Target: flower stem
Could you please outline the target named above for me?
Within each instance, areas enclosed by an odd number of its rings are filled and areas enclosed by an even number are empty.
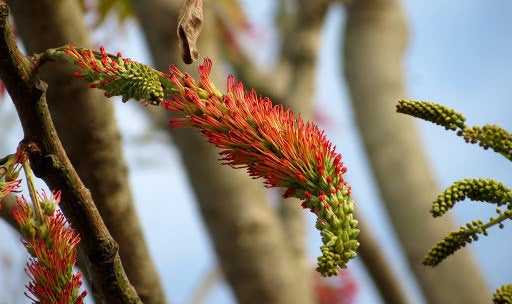
[[[35,215],[35,219],[37,223],[42,223],[43,219],[43,217],[40,203],[35,186],[34,180],[34,176],[28,160],[29,159],[25,158],[22,163],[24,172],[25,172],[27,186],[29,191],[29,194],[33,203]]]

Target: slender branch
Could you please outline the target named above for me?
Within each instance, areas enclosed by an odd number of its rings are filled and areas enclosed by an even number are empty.
[[[46,90],[46,84],[33,75],[33,67],[29,59],[23,56],[17,46],[8,21],[9,11],[8,5],[0,1],[0,76],[12,98],[23,128],[25,137],[21,144],[28,153],[35,174],[44,180],[51,189],[60,189],[62,193],[62,201],[60,205],[69,221],[82,237],[81,247],[88,259],[87,267],[94,284],[93,291],[101,294],[104,300],[109,303],[142,303],[127,279],[119,257],[117,242],[113,240],[105,226],[95,206],[90,193],[85,187],[67,157],[52,123],[45,98]]]
[[[140,298],[144,303],[161,304],[167,303],[165,295],[156,267],[150,254],[134,201],[128,175],[127,163],[123,154],[122,139],[115,115],[114,103],[107,101],[100,90],[92,90],[78,81],[71,81],[76,68],[60,60],[43,69],[37,75],[46,81],[50,88],[47,94],[47,99],[55,128],[70,160],[81,179],[90,191],[101,216],[111,235],[119,245],[119,251],[122,263],[130,282],[135,288]],[[84,22],[83,12],[77,0],[45,1],[18,0],[9,2],[16,25],[18,36],[23,42],[27,54],[37,53],[71,42],[84,47],[91,46],[90,29]]]
[[[393,108],[396,100],[406,95],[403,77],[403,58],[408,36],[406,20],[404,15],[401,1],[362,0],[346,3],[347,20],[345,27],[343,49],[345,78],[348,86],[357,124],[384,203],[389,210],[389,215],[401,244],[409,266],[415,275],[428,303],[488,303],[486,284],[482,277],[473,257],[467,250],[448,263],[434,269],[427,269],[419,263],[429,243],[435,243],[443,231],[456,229],[454,218],[444,217],[434,223],[425,209],[425,203],[431,200],[439,191],[414,121],[393,113]],[[464,269],[464,278],[457,274]]]

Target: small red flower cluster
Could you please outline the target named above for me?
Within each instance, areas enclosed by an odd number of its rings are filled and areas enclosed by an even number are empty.
[[[54,209],[60,200],[60,192],[53,192],[49,197],[44,191],[37,194],[43,209],[43,218],[39,221],[34,218],[32,209],[25,197],[18,199],[18,206],[13,209],[13,215],[19,226],[24,239],[23,244],[32,257],[25,271],[31,281],[27,287],[30,294],[25,294],[35,303],[48,304],[60,303],[64,304],[71,303],[82,303],[87,291],[80,293],[81,275],[79,271],[73,275],[73,266],[76,262],[77,246],[80,240],[79,235],[69,227],[62,212]]]

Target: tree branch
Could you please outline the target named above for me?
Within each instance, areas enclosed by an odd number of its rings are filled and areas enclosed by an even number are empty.
[[[0,76],[13,100],[24,131],[24,138],[21,146],[28,152],[31,164],[35,174],[44,180],[51,189],[57,189],[62,191],[62,198],[60,206],[70,222],[79,233],[82,239],[81,247],[88,259],[88,270],[94,283],[92,291],[98,291],[108,303],[141,303],[133,287],[126,278],[119,256],[117,243],[113,240],[105,226],[95,206],[89,191],[84,186],[66,155],[54,128],[51,120],[46,101],[46,84],[38,79],[33,68],[34,58],[27,58],[22,55],[17,46],[8,20],[9,8],[4,2],[0,2]]]
[[[401,1],[361,0],[347,4],[347,23],[345,29],[345,41],[343,46],[344,64],[344,71],[351,97],[357,123],[381,194],[396,232],[411,268],[415,275],[428,303],[484,303],[488,301],[486,285],[472,255],[468,251],[462,252],[442,265],[431,270],[421,265],[421,260],[431,245],[436,243],[445,232],[456,229],[456,224],[452,218],[444,217],[433,222],[427,207],[439,191],[433,173],[422,145],[417,127],[412,118],[400,116],[395,113],[396,100],[406,97],[403,70],[403,55],[407,45],[408,31]],[[461,269],[464,269],[464,277],[459,276]]]
[[[126,274],[144,303],[161,304],[166,303],[165,295],[157,271],[150,254],[133,199],[126,162],[123,153],[122,141],[114,112],[114,103],[104,97],[101,91],[91,89],[80,81],[72,81],[75,67],[65,62],[55,62],[42,68],[38,74],[40,78],[48,83],[47,101],[57,133],[73,166],[86,186],[89,190],[108,230],[119,246],[119,252]],[[28,54],[39,52],[71,42],[77,46],[84,47],[91,46],[90,31],[84,23],[83,12],[76,0],[65,0],[59,1],[43,0],[35,2],[30,0],[16,0],[10,6],[14,16],[19,37],[22,41]]]

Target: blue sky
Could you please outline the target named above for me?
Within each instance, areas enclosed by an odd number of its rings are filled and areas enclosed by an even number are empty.
[[[496,123],[508,130],[512,130],[512,108],[511,104],[512,92],[512,44],[509,39],[512,26],[511,2],[503,0],[493,2],[470,0],[463,2],[406,0],[404,4],[410,24],[410,40],[406,63],[407,86],[410,99],[427,100],[445,104],[463,113],[471,124]],[[150,134],[149,123],[138,111],[137,104],[118,106],[118,118],[126,145],[126,157],[131,165],[130,176],[137,205],[153,255],[172,303],[186,303],[204,273],[213,267],[215,260],[204,226],[201,222],[180,163],[178,152],[168,145],[168,139],[162,134]],[[329,137],[337,146],[349,169],[347,176],[358,201],[365,202],[359,206],[375,226],[375,231],[382,240],[382,246],[390,256],[401,258],[396,251],[396,242],[391,233],[364,158],[347,97],[339,56],[344,14],[342,6],[334,6],[326,23],[324,41],[317,79],[318,89],[316,96],[319,107],[333,123],[325,127]],[[502,157],[473,145],[467,145],[461,139],[439,127],[418,120],[426,148],[442,189],[457,180],[469,177],[492,177],[512,187],[512,178],[509,173],[511,164]],[[510,239],[511,227],[507,224],[503,230],[492,229],[489,237],[483,238],[470,246],[476,255],[492,289],[511,281],[512,265],[506,262],[512,251]],[[127,31],[126,40],[112,51],[122,50],[124,55],[142,62],[149,62],[137,32]],[[8,234],[11,229],[0,223],[0,255],[12,252],[17,264],[24,265],[22,251],[16,237]],[[475,218],[485,219],[492,215],[494,209],[478,203],[464,203],[466,208],[456,208],[455,213],[461,224]],[[272,9],[271,1],[245,1],[253,21],[264,29],[271,26],[269,18],[264,18]],[[366,273],[358,271],[357,276],[363,286],[358,303],[379,303],[372,288],[367,286]],[[216,287],[207,303],[229,303],[234,300],[223,285]],[[313,263],[318,251],[319,237],[310,217],[310,249]],[[2,153],[12,152],[22,135],[19,130],[1,143]],[[5,286],[6,279],[13,275],[0,262],[0,286]],[[10,103],[0,103],[0,119],[7,112],[12,112]],[[398,270],[407,275],[406,264],[402,261],[397,264]],[[270,48],[261,58],[266,61],[273,52]],[[167,193],[169,185],[173,185],[173,193]],[[411,283],[410,288],[413,295],[415,286]],[[154,162],[154,155],[159,155],[158,162]],[[361,269],[356,261],[353,268]]]

